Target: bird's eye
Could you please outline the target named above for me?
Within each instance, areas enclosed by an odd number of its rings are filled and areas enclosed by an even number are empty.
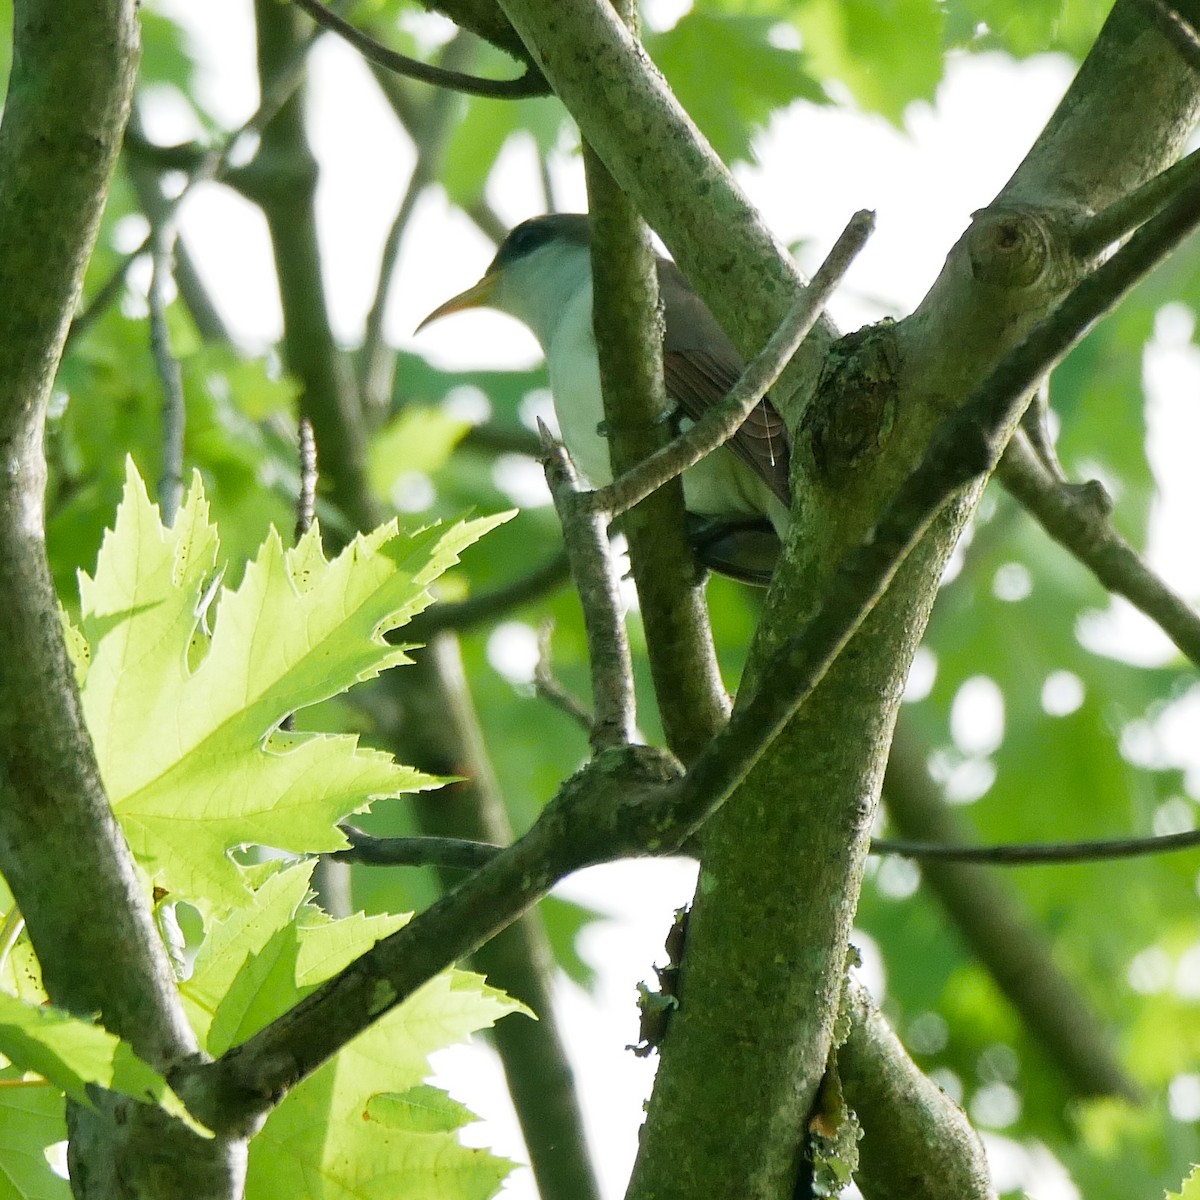
[[[532,222],[526,222],[513,229],[508,236],[505,251],[505,257],[512,259],[523,257],[539,247],[547,239],[547,231],[539,224]]]

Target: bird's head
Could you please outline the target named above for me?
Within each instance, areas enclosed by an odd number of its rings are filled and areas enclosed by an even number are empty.
[[[488,307],[510,314],[525,323],[546,348],[568,304],[591,280],[589,217],[583,214],[554,214],[528,219],[509,232],[480,281],[448,300],[423,319],[417,332],[443,316],[473,308]]]

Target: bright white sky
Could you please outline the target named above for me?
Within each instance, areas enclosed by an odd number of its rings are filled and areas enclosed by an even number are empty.
[[[928,288],[973,210],[986,204],[1015,168],[1068,84],[1072,68],[1061,58],[1045,56],[1019,64],[993,54],[953,62],[935,105],[912,105],[903,135],[878,118],[799,106],[778,119],[758,144],[759,166],[738,170],[739,180],[782,241],[810,243],[802,267],[811,272],[855,209],[875,208],[879,227],[831,308],[838,325],[852,329],[887,312],[909,312]],[[638,1037],[634,987],[660,953],[672,910],[690,898],[693,870],[682,862],[616,864],[577,875],[560,890],[613,915],[588,931],[580,950],[601,972],[594,998],[564,982],[557,997],[583,1094],[605,1196],[614,1200],[624,1191],[653,1067],[622,1049]],[[408,178],[414,157],[353,51],[327,36],[314,51],[311,132],[322,169],[319,202],[324,261],[336,332],[349,344],[357,341],[375,288],[374,264]],[[386,326],[393,340],[455,367],[527,365],[539,357],[533,337],[500,313],[469,313],[434,326],[415,342],[411,331],[432,307],[478,278],[494,249],[433,190],[422,203],[407,238]],[[1177,306],[1159,319],[1159,345],[1148,361],[1152,458],[1170,501],[1156,515],[1151,556],[1186,593],[1200,593],[1200,557],[1194,553],[1200,479],[1189,462],[1193,436],[1180,437],[1180,421],[1192,421],[1200,382],[1200,354],[1190,343],[1192,314]],[[182,224],[191,247],[231,324],[249,344],[264,344],[280,333],[279,308],[264,223],[252,207],[225,189],[208,185],[189,201]],[[163,0],[161,5],[191,29],[205,69],[203,95],[230,127],[244,120],[257,105],[250,0]],[[439,1079],[487,1120],[472,1130],[472,1140],[521,1159],[523,1151],[494,1056],[478,1045],[439,1055]],[[538,210],[531,153],[511,151],[488,198],[512,224]],[[995,1139],[993,1161],[1005,1174],[1001,1190],[1036,1179],[1040,1200],[1067,1200],[1079,1194],[1053,1165],[1003,1151]],[[1135,617],[1106,618],[1095,637],[1131,657],[1158,661],[1167,652],[1163,640]],[[150,135],[167,141],[197,135],[180,105],[165,96],[146,116]],[[553,165],[560,205],[585,208],[581,166],[576,156],[564,155]],[[1178,761],[1190,756],[1189,721],[1180,720],[1160,751]],[[982,687],[969,740],[988,742],[990,692]],[[506,1187],[509,1200],[530,1200],[535,1194],[527,1171],[517,1171]],[[870,982],[882,989],[882,971],[865,938]]]

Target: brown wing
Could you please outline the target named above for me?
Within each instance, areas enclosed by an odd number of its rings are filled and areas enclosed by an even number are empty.
[[[659,282],[665,311],[664,372],[666,390],[670,398],[693,420],[698,420],[707,409],[724,397],[739,377],[744,363],[706,305],[695,293],[674,264],[659,259]],[[766,397],[755,408],[731,440],[728,447],[766,482],[783,504],[790,504],[789,466],[790,460],[790,441],[785,423]]]

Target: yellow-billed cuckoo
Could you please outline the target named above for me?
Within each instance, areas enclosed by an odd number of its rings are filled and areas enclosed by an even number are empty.
[[[552,394],[563,442],[590,483],[601,486],[612,480],[592,320],[591,226],[586,214],[556,214],[529,219],[510,231],[480,282],[436,308],[417,329],[445,315],[474,307],[492,307],[524,322],[538,339],[546,357]],[[761,401],[729,442],[684,473],[682,481],[692,543],[699,562],[745,582],[767,583],[789,517],[789,437],[784,423],[768,400]],[[658,279],[665,326],[663,348],[665,388],[681,422],[692,423],[727,393],[741,373],[743,362],[707,307],[672,262],[658,258]]]

